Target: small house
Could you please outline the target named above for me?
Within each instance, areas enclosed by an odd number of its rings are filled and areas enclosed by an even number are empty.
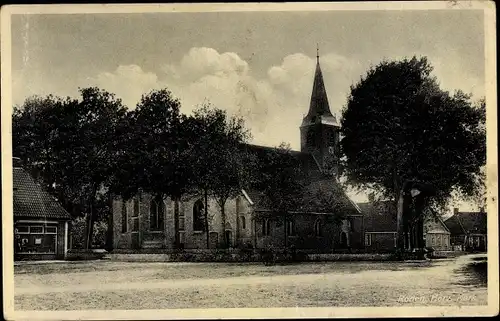
[[[14,157],[13,162],[13,205],[14,227],[14,251],[16,260],[37,260],[64,259],[68,251],[69,229],[70,215],[43,187],[36,183],[34,179],[20,164],[20,160]]]
[[[389,252],[394,250],[397,246],[397,211],[396,204],[392,201],[380,201],[369,203],[362,203],[358,204],[363,214],[364,222],[365,244],[365,250],[369,252]],[[450,250],[450,231],[436,212],[428,210],[425,215],[423,227],[425,246],[437,250]]]
[[[487,215],[483,208],[478,212],[460,212],[458,208],[455,208],[453,215],[446,220],[445,223],[451,232],[451,245],[456,250],[479,251],[487,251]]]

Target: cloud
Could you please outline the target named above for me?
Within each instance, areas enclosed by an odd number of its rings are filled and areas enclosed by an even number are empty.
[[[224,78],[225,77],[229,77],[234,75],[245,76],[249,69],[248,63],[240,58],[236,53],[229,52],[223,53],[218,53],[215,49],[203,47],[192,47],[189,51],[178,64],[167,64],[162,67],[162,69],[170,78],[177,79],[183,82],[190,82],[198,80],[207,75],[211,75]]]
[[[94,78],[89,78],[88,85],[92,86],[94,85],[117,95],[127,107],[133,109],[140,100],[142,95],[154,89],[159,89],[163,86],[158,80],[157,74],[143,71],[141,67],[136,65],[121,65],[113,72],[104,72],[99,74]]]
[[[137,65],[122,65],[112,72],[103,72],[87,81],[88,85],[95,85],[114,93],[130,108],[134,108],[142,95],[153,89],[168,88],[182,103],[182,111],[188,114],[199,105],[207,101],[220,108],[227,110],[229,114],[243,117],[253,136],[254,143],[275,146],[287,141],[295,149],[299,148],[299,128],[302,118],[308,111],[316,60],[301,53],[297,53],[284,57],[280,65],[271,66],[264,77],[259,79],[252,75],[249,64],[236,53],[230,52],[220,53],[213,48],[196,47],[191,49],[177,62],[171,62],[164,64],[158,74],[147,72]],[[353,68],[357,64],[346,57],[331,53],[320,58],[328,93],[331,99],[330,104],[333,112],[339,112],[347,94]]]
[[[157,73],[147,72],[137,65],[122,65],[112,72],[104,72],[89,80],[89,84],[98,86],[116,94],[130,108],[134,108],[142,95],[153,89],[167,88],[182,102],[182,111],[188,114],[205,101],[210,101],[213,105],[226,110],[229,114],[243,117],[252,134],[254,143],[271,146],[275,146],[287,141],[294,149],[300,148],[299,129],[302,118],[308,111],[316,62],[316,57],[310,57],[301,53],[295,53],[284,57],[278,65],[270,66],[261,79],[252,74],[251,66],[236,53],[232,52],[220,53],[213,48],[193,47],[178,61],[166,62]],[[363,62],[331,52],[321,56],[320,61],[331,110],[338,118],[347,100],[351,85],[367,72],[370,63],[375,65],[380,61],[367,61]],[[468,77],[458,68],[459,60],[450,58],[447,62],[431,58],[431,62],[435,67],[435,73],[444,88],[460,88],[478,93],[484,92],[481,82],[473,77]]]

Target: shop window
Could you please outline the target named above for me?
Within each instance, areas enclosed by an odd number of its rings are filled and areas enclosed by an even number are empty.
[[[57,232],[57,227],[53,226],[47,226],[45,229],[45,234],[56,234]]]
[[[20,253],[37,253],[52,254],[56,253],[57,226],[48,226],[32,225],[20,225],[16,227],[20,235],[19,239],[20,245]]]
[[[43,234],[44,229],[43,226],[30,226],[30,234]]]
[[[17,233],[20,234],[29,234],[29,226],[16,226],[17,230]]]

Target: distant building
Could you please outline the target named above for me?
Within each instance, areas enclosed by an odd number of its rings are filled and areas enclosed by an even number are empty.
[[[359,203],[358,205],[363,213],[364,221],[365,249],[369,252],[389,252],[394,250],[397,245],[397,209],[394,201],[378,201],[380,202]],[[425,244],[427,248],[432,248],[436,250],[450,250],[450,232],[440,217],[434,211],[428,210],[424,219],[424,232]]]
[[[342,198],[346,205],[346,213],[338,213],[310,208],[299,208],[289,213],[289,221],[285,224],[276,219],[262,218],[262,213],[273,210],[262,206],[262,193],[257,190],[241,191],[241,196],[228,200],[226,207],[226,225],[222,227],[219,207],[211,197],[205,205],[203,196],[187,195],[177,203],[170,199],[160,200],[143,193],[126,202],[117,197],[113,201],[113,244],[115,249],[136,249],[147,250],[153,248],[173,249],[177,235],[182,247],[186,249],[207,249],[207,236],[205,231],[202,216],[204,210],[207,205],[210,219],[208,238],[208,248],[216,248],[222,241],[231,247],[250,245],[256,248],[271,247],[283,247],[285,228],[288,229],[287,245],[293,245],[297,248],[321,250],[329,252],[338,249],[363,249],[362,215],[358,207],[344,194]],[[309,110],[300,127],[301,150],[292,153],[304,171],[310,174],[310,180],[307,189],[314,191],[323,188],[334,188],[337,183],[335,179],[339,149],[338,145],[340,127],[330,110],[318,56]],[[245,146],[259,157],[271,152],[273,148],[251,145]],[[174,208],[178,207],[178,223],[174,218]],[[342,221],[334,220],[339,214],[345,216]],[[297,196],[302,202],[307,203],[302,194]]]
[[[47,192],[38,184],[28,172],[21,167],[20,162],[18,158],[13,158],[13,192],[14,236],[14,242],[16,258],[21,260],[26,259],[62,259],[66,256],[69,245],[69,223],[71,218],[68,212]]]
[[[459,212],[458,208],[454,208],[454,214],[445,221],[445,223],[451,232],[451,243],[454,249],[458,250],[477,251],[487,251],[487,215],[483,208],[478,212]]]

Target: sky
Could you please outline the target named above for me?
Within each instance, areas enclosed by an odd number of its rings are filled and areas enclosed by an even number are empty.
[[[181,111],[189,113],[200,104],[207,101],[231,114],[243,117],[255,144],[274,146],[286,141],[294,149],[300,149],[299,125],[308,110],[312,86],[317,46],[331,110],[339,118],[349,95],[350,86],[358,82],[370,67],[385,59],[397,59],[414,56],[427,56],[442,87],[451,91],[459,89],[473,94],[473,98],[478,99],[485,95],[484,23],[482,11],[477,10],[357,11],[175,13],[12,15],[12,51],[13,103],[20,104],[31,95],[78,96],[78,87],[97,86],[113,93],[122,100],[127,107],[133,109],[143,94],[155,89],[168,88],[182,103]]]

